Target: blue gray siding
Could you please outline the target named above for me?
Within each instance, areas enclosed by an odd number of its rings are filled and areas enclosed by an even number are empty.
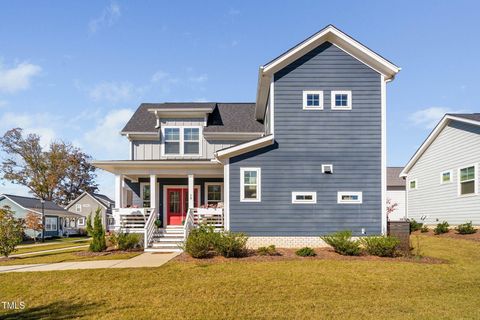
[[[379,74],[330,43],[325,43],[277,73],[274,79],[274,103],[275,145],[230,159],[230,227],[232,231],[245,232],[253,236],[315,236],[346,229],[352,230],[358,236],[364,227],[367,234],[379,234],[381,229],[381,78]],[[260,167],[262,180],[261,202],[240,202],[240,167]],[[330,110],[330,90],[352,90],[353,110]],[[302,110],[302,94],[302,90],[324,90],[324,110]],[[317,204],[291,204],[291,191],[317,191]],[[337,204],[337,191],[363,191],[363,204]],[[334,164],[334,173],[330,175],[321,173],[321,164]]]

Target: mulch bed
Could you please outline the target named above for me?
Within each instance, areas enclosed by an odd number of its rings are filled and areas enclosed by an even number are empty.
[[[315,248],[316,257],[298,257],[295,253],[298,249],[277,248],[278,255],[272,256],[260,256],[256,254],[256,251],[250,250],[247,256],[240,258],[226,258],[222,256],[214,256],[209,258],[199,259],[192,258],[188,253],[183,253],[174,258],[173,261],[192,263],[210,263],[214,264],[219,263],[226,263],[234,261],[249,262],[271,262],[280,261],[303,260],[330,260],[353,261],[377,261],[400,262],[408,262],[434,264],[448,263],[446,260],[430,257],[424,257],[420,258],[414,257],[404,257],[386,258],[368,255],[356,256],[344,256],[337,253],[331,248]]]
[[[412,235],[420,235],[431,236],[435,237],[446,238],[461,239],[473,241],[480,242],[480,230],[477,230],[477,232],[473,234],[467,234],[465,235],[457,233],[458,232],[454,230],[450,230],[448,233],[437,235],[434,234],[433,230],[429,230],[429,232],[422,233],[421,231],[417,231],[412,233]]]
[[[119,250],[108,248],[107,251],[101,252],[96,252],[84,251],[74,252],[73,254],[78,256],[87,257],[107,256],[112,255],[122,254],[134,252],[143,252],[143,250]]]

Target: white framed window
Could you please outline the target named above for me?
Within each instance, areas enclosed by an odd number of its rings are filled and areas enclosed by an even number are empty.
[[[408,185],[409,190],[417,190],[418,188],[418,180],[416,179],[411,179],[413,180],[409,180]]]
[[[333,164],[322,164],[321,169],[322,167],[322,173],[331,174],[333,173]]]
[[[78,221],[78,226],[85,226],[85,218],[83,217],[81,218],[79,218]]]
[[[322,110],[323,108],[323,91],[303,91],[303,109],[306,110]]]
[[[57,218],[55,217],[45,217],[45,231],[57,231]]]
[[[217,182],[206,182],[205,185],[205,204],[218,204],[218,203],[223,201],[223,183]]]
[[[440,173],[440,184],[444,184],[452,182],[452,170],[448,170]]]
[[[150,208],[150,183],[145,182],[141,182],[143,183],[140,183],[140,198],[142,201],[142,207],[145,208]]]
[[[240,185],[241,183],[240,190],[240,202],[261,202],[261,168],[240,168]]]
[[[459,167],[458,172],[459,187],[458,188],[460,196],[467,195],[477,194],[478,191],[477,188],[478,181],[477,176],[477,164],[466,167],[460,168]]]
[[[82,210],[82,204],[76,204],[75,209],[76,212],[81,212]]]
[[[115,220],[112,216],[108,216],[110,217],[107,217],[107,222],[109,226],[115,225]]]
[[[171,155],[185,155],[189,156],[196,155],[201,155],[202,151],[201,137],[202,131],[201,127],[171,127],[162,127],[162,135],[163,139],[162,148],[162,155],[168,156]]]
[[[301,191],[296,191],[292,192],[292,203],[295,204],[313,204],[317,203],[317,193],[313,191],[299,192]]]
[[[351,110],[352,108],[352,92],[350,91],[331,91],[331,109],[334,110]]]
[[[363,196],[362,192],[354,191],[339,191],[337,194],[337,203],[342,204],[359,204],[363,203]]]

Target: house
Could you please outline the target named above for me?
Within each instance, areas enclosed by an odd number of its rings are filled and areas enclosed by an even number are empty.
[[[89,215],[92,215],[92,220],[97,208],[100,208],[100,215],[102,220],[102,224],[107,231],[114,225],[114,220],[112,214],[112,209],[114,206],[114,201],[105,195],[96,193],[84,192],[76,198],[69,203],[65,208],[68,211],[79,215],[83,217],[78,220],[78,228],[84,230],[86,227],[86,220]]]
[[[429,225],[435,225],[445,220],[451,225],[456,225],[471,221],[476,225],[480,225],[479,165],[480,161],[480,113],[472,113],[470,114],[446,114],[415,153],[400,174],[407,180],[407,207],[408,217]]]
[[[407,216],[406,211],[406,183],[405,179],[400,177],[400,174],[404,167],[387,167],[387,203],[388,201],[390,206],[396,204],[395,210],[387,216],[390,221],[397,221],[406,220]]]
[[[319,236],[349,228],[356,236],[381,234],[386,232],[386,85],[401,69],[330,24],[323,29],[259,68],[256,102],[249,103],[142,103],[121,132],[130,142],[130,159],[95,161],[94,165],[115,175],[115,204],[114,215],[117,228],[131,232],[144,232],[147,250],[174,250],[198,221],[206,221],[224,229],[248,234],[250,247],[273,244],[284,247],[315,246],[324,245]],[[158,217],[163,227],[157,231],[153,224]]]
[[[77,226],[77,221],[82,217],[77,214],[69,212],[56,204],[52,201],[45,201],[43,204],[43,211],[45,215],[45,237],[66,236],[78,233]],[[28,212],[32,212],[42,217],[42,205],[41,200],[37,198],[20,196],[7,194],[0,194],[0,207],[2,208],[6,206],[10,207],[11,210],[15,212],[15,216],[18,218],[24,219]],[[41,232],[37,233],[32,230],[26,230],[26,234],[31,237],[41,235]]]

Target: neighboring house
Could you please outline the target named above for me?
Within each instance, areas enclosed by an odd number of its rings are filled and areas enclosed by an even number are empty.
[[[396,205],[394,212],[390,213],[388,219],[391,221],[395,221],[406,220],[407,216],[406,211],[406,184],[405,179],[399,176],[404,167],[387,167],[387,200],[390,199],[390,205]]]
[[[400,68],[342,32],[330,25],[261,67],[258,76],[257,98],[255,103],[142,103],[121,132],[130,142],[130,160],[95,161],[94,165],[115,175],[115,215],[117,228],[133,231],[135,227],[129,227],[129,217],[144,218],[146,223],[144,231],[147,249],[175,250],[175,241],[180,240],[199,219],[207,220],[208,215],[227,230],[248,233],[250,247],[272,244],[285,247],[323,245],[318,236],[349,228],[355,236],[383,234],[386,230],[386,84],[393,79]],[[163,223],[163,229],[155,233],[151,220],[158,215]]]
[[[480,113],[470,114],[446,114],[410,160],[400,175],[407,179],[407,206],[408,217],[423,222],[428,225],[433,225],[446,220],[451,225],[456,225],[471,221],[476,225],[480,225],[479,165],[480,161]]]
[[[69,212],[51,201],[44,201],[45,227],[45,237],[73,235],[78,233],[77,226],[77,220],[82,217],[77,214]],[[16,217],[24,219],[28,212],[33,212],[41,217],[42,213],[42,204],[39,198],[19,196],[7,194],[2,194],[0,197],[0,207],[8,206],[14,212]],[[35,232],[32,230],[26,230],[26,234],[31,237],[36,236],[42,232]]]
[[[102,194],[84,192],[79,196],[75,199],[70,202],[65,208],[67,210],[83,217],[78,220],[78,229],[86,229],[86,221],[87,217],[91,214],[93,218],[98,207],[100,209],[100,215],[102,220],[102,224],[106,230],[109,230],[114,224],[112,213],[112,209],[114,206],[114,201],[108,197]]]

